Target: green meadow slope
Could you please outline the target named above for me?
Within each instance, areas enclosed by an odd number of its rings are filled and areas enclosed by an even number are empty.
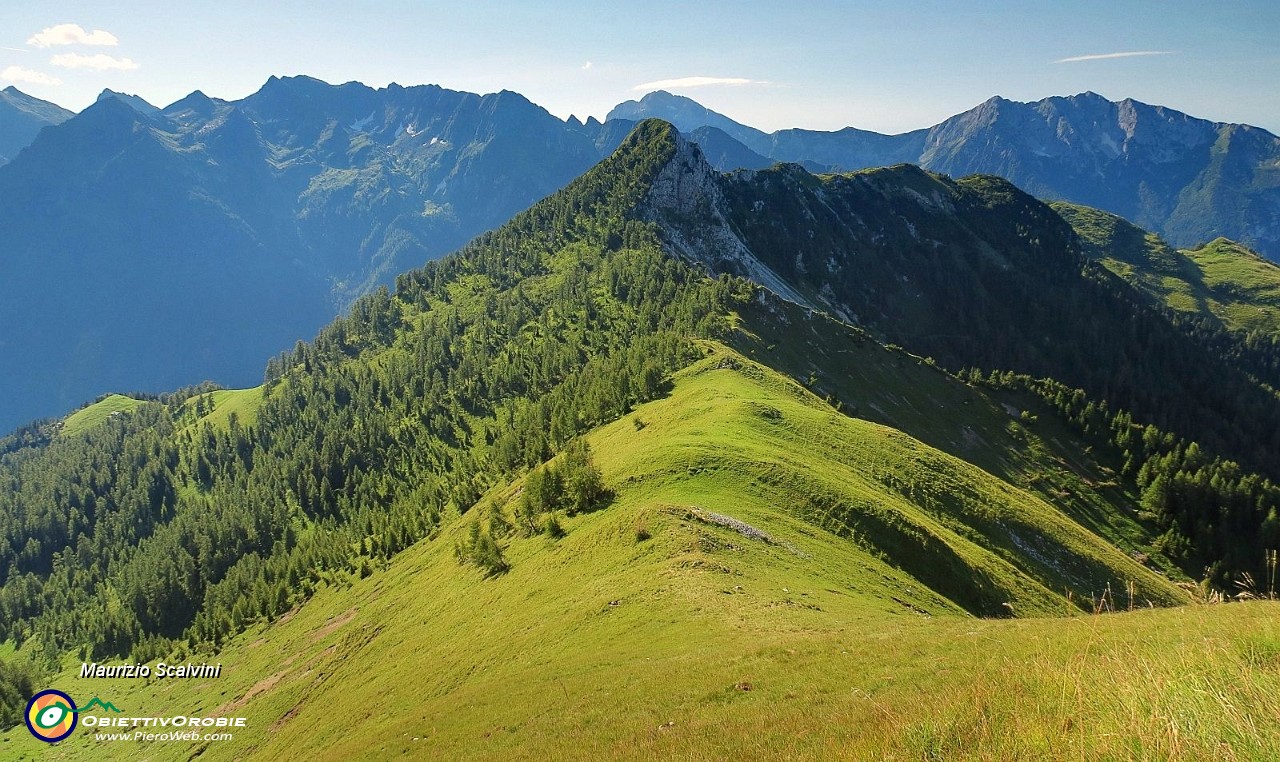
[[[861,331],[818,314],[809,314],[792,304],[776,300],[768,304],[754,303],[743,308],[741,328],[732,335],[735,347],[752,358],[806,383],[812,392],[848,414],[897,429],[926,444],[953,455],[1053,505],[1091,531],[1129,553],[1146,559],[1164,572],[1180,575],[1173,564],[1152,549],[1153,525],[1139,516],[1140,490],[1131,478],[1122,477],[1123,458],[1109,448],[1098,448],[1083,440],[1081,430],[1068,424],[1038,396],[975,387],[960,381],[927,360],[878,344]]]
[[[256,421],[258,408],[262,400],[261,386],[247,389],[219,390],[212,392],[213,409],[208,416],[209,422],[224,429],[228,425],[231,416],[235,415],[241,425],[253,425]]]
[[[256,424],[258,412],[263,400],[263,388],[259,386],[245,389],[218,389],[192,397],[183,403],[183,412],[192,426],[199,428],[207,424],[220,431],[227,430],[233,417],[240,426],[252,426]]]
[[[563,520],[565,537],[509,535],[501,540],[510,570],[493,578],[455,559],[452,548],[487,511],[474,509],[372,573],[328,588],[284,618],[239,635],[216,657],[225,667],[221,679],[174,682],[80,680],[70,669],[55,684],[76,696],[100,695],[131,714],[186,712],[248,717],[250,726],[225,742],[149,744],[95,741],[86,729],[52,750],[13,730],[3,741],[16,759],[136,758],[141,749],[152,759],[443,758],[894,758],[1267,757],[1280,750],[1280,731],[1269,719],[1280,706],[1280,631],[1273,603],[1185,607],[1090,617],[1061,597],[1065,587],[1077,602],[1110,586],[1117,608],[1129,609],[1125,583],[1134,583],[1136,606],[1185,601],[1180,591],[1036,497],[890,428],[841,415],[796,383],[719,345],[708,344],[709,355],[677,375],[672,393],[587,436],[615,500],[604,509]],[[1060,616],[994,620],[966,614],[983,601],[1011,603],[1014,613]],[[480,503],[513,511],[523,484],[496,487]],[[946,498],[919,486],[946,485]]]

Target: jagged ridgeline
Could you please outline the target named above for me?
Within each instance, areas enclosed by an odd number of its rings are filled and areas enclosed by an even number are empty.
[[[759,488],[814,527],[928,587],[941,609],[989,615],[1052,611],[1128,583],[1156,604],[1181,600],[1173,585],[1129,557],[1136,554],[1176,575],[1161,548],[1197,577],[1201,558],[1217,563],[1220,579],[1262,565],[1262,531],[1224,549],[1186,532],[1174,483],[1182,472],[1205,481],[1195,506],[1233,488],[1250,501],[1234,520],[1257,529],[1275,503],[1272,486],[1153,427],[1151,447],[1129,451],[1105,430],[1133,428],[1132,420],[1095,405],[1073,416],[1084,394],[1062,399],[1000,375],[1002,401],[843,325],[728,274],[708,278],[706,266],[747,273],[799,301],[820,301],[883,332],[900,319],[914,345],[945,319],[958,339],[934,354],[953,364],[1042,373],[1025,358],[1062,368],[1100,332],[1034,334],[1049,324],[1033,315],[1050,283],[1070,294],[1084,315],[1128,305],[1086,277],[1060,217],[1007,187],[979,179],[962,185],[905,169],[843,178],[817,178],[787,169],[723,179],[668,124],[640,124],[615,153],[567,188],[452,256],[399,278],[396,291],[368,295],[315,339],[271,361],[261,390],[182,394],[144,403],[42,444],[37,437],[1,446],[0,635],[47,654],[78,648],[94,658],[130,653],[140,660],[172,649],[216,645],[251,622],[279,615],[323,584],[345,584],[467,511],[489,491],[539,466],[581,434],[669,392],[672,379],[730,343],[762,364],[725,357],[738,397],[766,394],[803,401],[763,404],[741,431],[773,446],[750,462],[755,482],[731,479],[723,489]],[[881,232],[867,239],[888,263],[920,259],[949,290],[917,293],[895,286],[914,323],[853,277],[855,245],[838,248],[835,237],[863,225]],[[1253,452],[1249,432],[1196,419],[1178,434],[1222,440],[1221,452]],[[805,431],[834,448],[812,480],[785,455]],[[710,421],[666,449],[703,443],[725,399],[708,375],[695,411]],[[1239,373],[1170,336],[1133,352],[1144,361],[1169,348]],[[1174,467],[1161,489],[1174,496],[1134,515],[1140,487]],[[949,306],[927,313],[925,296],[966,300],[984,324]],[[912,215],[949,211],[952,221],[910,231]],[[859,421],[843,426],[837,408],[897,426],[910,436]],[[1219,412],[1237,421],[1247,408],[1225,396]],[[829,267],[831,293],[801,276]],[[771,366],[830,398],[830,404],[775,374]],[[997,318],[1036,320],[1004,335]],[[867,206],[831,189],[862,187]],[[1095,393],[1117,406],[1126,399],[1105,385]],[[982,297],[1023,303],[1022,310],[984,304]],[[744,458],[737,444],[720,442],[728,460]],[[873,474],[854,494],[847,474]],[[1039,411],[1011,419],[1004,405]],[[1158,369],[1191,373],[1169,358]],[[1090,430],[1101,437],[1099,447],[1086,449]],[[1210,464],[1230,478],[1209,480]],[[1141,377],[1116,388],[1136,391]],[[1019,267],[1034,273],[1010,282]]]

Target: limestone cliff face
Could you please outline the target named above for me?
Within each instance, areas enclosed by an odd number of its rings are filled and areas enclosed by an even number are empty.
[[[725,272],[745,276],[766,287],[785,299],[812,308],[813,304],[756,257],[728,221],[727,204],[720,182],[720,176],[708,163],[698,145],[676,134],[676,152],[654,179],[644,205],[643,216],[659,225],[664,242],[673,253],[718,273]]]

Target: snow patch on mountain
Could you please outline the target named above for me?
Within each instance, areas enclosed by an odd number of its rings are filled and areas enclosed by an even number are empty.
[[[371,111],[369,115],[361,119],[354,121],[349,125],[349,129],[354,132],[364,132],[369,125],[373,122],[376,112]]]

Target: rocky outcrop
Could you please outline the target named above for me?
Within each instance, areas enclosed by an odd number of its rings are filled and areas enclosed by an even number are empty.
[[[789,300],[813,309],[813,304],[755,256],[728,222],[727,205],[717,172],[709,164],[697,144],[675,133],[677,147],[673,156],[654,179],[645,204],[645,216],[659,225],[664,242],[672,252],[717,273],[726,272],[747,277]]]

